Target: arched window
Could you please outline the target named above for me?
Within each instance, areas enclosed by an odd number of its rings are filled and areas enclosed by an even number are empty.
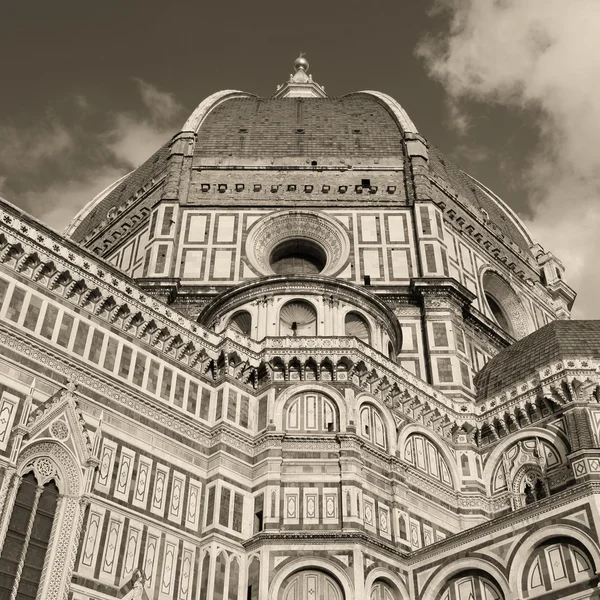
[[[594,575],[594,567],[593,562],[587,550],[578,542],[569,538],[555,538],[544,543],[536,548],[527,562],[527,566],[523,574],[522,586],[525,597],[542,594],[592,579]]]
[[[213,594],[212,598],[222,600],[224,593],[225,573],[227,561],[227,556],[225,552],[221,552],[217,558],[215,566],[215,573]]]
[[[521,497],[520,505],[529,505],[550,495],[548,487],[540,469],[537,465],[526,465],[516,474],[514,484]]]
[[[379,411],[374,406],[367,404],[362,407],[360,411],[360,435],[364,438],[382,448],[387,450],[387,439],[386,430],[383,419]]]
[[[239,596],[239,586],[240,576],[239,564],[237,559],[233,559],[230,565],[229,577],[228,600],[238,600]]]
[[[355,337],[368,344],[370,344],[370,339],[371,339],[369,326],[365,319],[360,314],[353,312],[349,312],[345,318],[345,335]]]
[[[309,599],[330,600],[343,600],[344,596],[338,583],[330,576],[322,571],[310,570],[303,570],[289,577],[282,586],[283,592],[279,594],[280,600],[300,600],[305,598]]]
[[[311,431],[330,432],[339,430],[339,418],[337,408],[334,402],[330,399],[320,394],[312,393],[307,393],[288,400],[284,409],[285,419],[284,428],[289,432]]]
[[[210,574],[210,554],[207,552],[204,556],[202,564],[202,571],[200,583],[200,600],[207,600],[207,595],[209,578]]]
[[[444,587],[438,596],[438,600],[472,600],[481,598],[487,600],[504,600],[504,597],[498,586],[488,577],[480,571],[470,571],[461,574],[451,579]]]
[[[259,596],[260,578],[260,561],[257,557],[253,557],[250,562],[248,570],[248,575],[247,600],[258,600]]]
[[[408,540],[407,530],[406,519],[402,514],[399,518],[399,538],[402,540]]]
[[[374,583],[371,591],[370,600],[397,600],[399,597],[397,593],[394,590],[387,582],[382,579],[377,579]]]
[[[250,336],[252,331],[252,317],[248,311],[238,311],[230,319],[227,327],[232,329],[237,332],[246,336]]]
[[[413,465],[419,470],[438,480],[446,485],[452,486],[452,480],[449,467],[445,459],[441,453],[431,441],[424,436],[419,434],[412,434],[407,438],[404,450],[404,457],[406,461]]]
[[[300,300],[294,300],[284,305],[280,312],[280,323],[279,330],[281,336],[317,336],[317,315],[315,309],[310,303]]]
[[[461,454],[460,460],[461,462],[462,475],[468,477],[470,474],[470,470],[468,456],[465,454]]]
[[[36,598],[41,579],[42,571],[50,539],[50,535],[57,507],[59,493],[55,483],[51,481],[41,486],[33,473],[28,473],[22,480],[17,493],[0,559],[0,598]]]

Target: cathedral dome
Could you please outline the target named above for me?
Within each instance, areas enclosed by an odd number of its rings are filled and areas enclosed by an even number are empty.
[[[319,92],[323,89],[313,82],[299,83],[291,81],[280,88],[274,97],[262,98],[246,93],[228,90],[214,94],[202,102],[187,120],[180,133],[139,167],[110,186],[85,206],[66,228],[65,233],[76,241],[84,243],[108,227],[117,214],[146,205],[142,200],[146,191],[165,176],[169,164],[182,150],[175,142],[184,134],[194,135],[188,143],[193,155],[189,168],[194,169],[234,167],[284,168],[359,172],[380,167],[404,171],[410,155],[421,155],[427,168],[419,170],[428,180],[433,200],[447,206],[454,204],[485,225],[527,260],[532,260],[530,250],[534,243],[525,225],[507,204],[482,184],[448,160],[436,147],[426,143],[402,107],[392,97],[376,92],[358,92],[339,97],[306,97],[304,86],[314,86]],[[403,184],[394,191],[402,197]],[[355,183],[362,183],[366,178],[361,175]],[[297,73],[305,74],[305,69],[298,69]],[[294,86],[303,87],[300,93]]]

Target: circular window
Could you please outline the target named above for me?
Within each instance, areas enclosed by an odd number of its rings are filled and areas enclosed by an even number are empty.
[[[340,222],[322,213],[304,210],[293,210],[273,213],[262,218],[250,228],[246,241],[246,255],[253,270],[258,274],[265,275],[286,274],[303,275],[320,274],[326,276],[333,276],[340,272],[348,260],[350,249],[348,234]]]
[[[327,262],[327,255],[320,245],[311,240],[301,239],[287,240],[277,245],[271,253],[270,262],[271,267],[276,274],[283,275],[313,275],[318,274],[324,269]]]

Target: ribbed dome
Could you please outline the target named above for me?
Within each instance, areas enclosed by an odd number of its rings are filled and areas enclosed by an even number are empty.
[[[193,149],[192,161],[185,168],[200,171],[205,168],[254,167],[260,169],[306,169],[315,166],[341,170],[386,168],[407,176],[406,165],[411,158],[410,145],[418,134],[410,118],[395,100],[378,92],[357,92],[339,98],[317,97],[282,97],[260,98],[241,92],[227,90],[212,95],[201,103],[187,121],[181,134],[187,141],[167,144],[140,167],[98,196],[81,211],[64,233],[73,239],[87,243],[95,233],[109,226],[110,209],[139,211],[156,201],[156,196],[149,198],[144,192],[165,176],[171,162],[178,163],[182,151],[188,152]],[[434,201],[455,202],[481,219],[518,252],[529,257],[533,242],[526,228],[510,207],[480,183],[444,157],[438,149],[430,145],[427,151],[427,168],[418,172],[427,175],[432,183],[431,191]]]
[[[366,95],[353,95],[341,98],[258,98],[252,97],[234,98],[222,103],[211,112],[199,129],[195,152],[196,157],[233,156],[251,158],[267,157],[277,159],[300,156],[311,158],[330,157],[360,159],[366,161],[385,156],[403,157],[402,133],[390,112],[374,98]]]

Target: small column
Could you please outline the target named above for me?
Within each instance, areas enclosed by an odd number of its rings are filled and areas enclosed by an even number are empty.
[[[358,600],[366,597],[365,592],[364,563],[364,558],[361,547],[359,545],[355,545],[353,549],[353,565],[354,567],[353,571],[354,587],[354,600]]]
[[[0,521],[0,553],[2,550],[17,493],[22,481],[22,477],[18,476],[15,469],[12,469],[12,473],[10,476],[7,474],[3,483],[2,490],[5,495],[1,500],[0,511],[1,518]]]
[[[30,540],[34,522],[36,516],[39,499],[44,490],[43,486],[38,485],[36,488],[35,498],[32,506],[26,531],[21,554],[17,568],[10,598],[10,600],[16,600],[18,590],[26,556]]]
[[[269,558],[268,549],[263,547],[260,552],[260,574],[259,597],[260,600],[267,600],[269,597],[268,593],[271,580],[269,564]]]

